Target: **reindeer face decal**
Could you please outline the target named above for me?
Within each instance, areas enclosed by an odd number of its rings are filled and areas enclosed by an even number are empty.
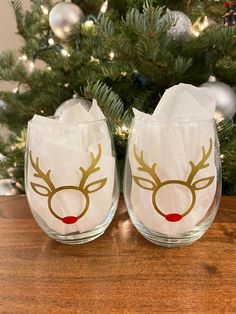
[[[136,145],[133,146],[133,153],[135,159],[139,165],[138,170],[146,173],[150,176],[151,180],[138,176],[133,176],[135,183],[140,187],[144,189],[152,192],[152,203],[155,210],[169,222],[176,222],[181,220],[182,218],[190,213],[194,206],[196,201],[196,191],[206,188],[212,184],[214,180],[214,176],[206,177],[195,181],[194,178],[197,173],[202,169],[206,168],[210,165],[206,162],[210,155],[212,150],[212,139],[210,139],[209,147],[207,151],[203,145],[202,150],[202,157],[200,161],[196,164],[190,161],[191,171],[186,181],[178,180],[173,180],[161,181],[156,172],[156,162],[150,166],[144,161],[144,155],[142,150],[139,155],[136,148]],[[185,209],[182,213],[174,213],[166,214],[157,204],[157,194],[160,190],[162,188],[168,185],[174,185],[172,184],[182,186],[189,191],[191,196],[191,201],[189,207]]]
[[[32,189],[38,194],[44,197],[47,197],[48,208],[53,215],[64,223],[67,224],[72,224],[76,222],[85,215],[89,208],[90,200],[89,195],[101,189],[107,183],[107,178],[99,179],[101,180],[94,181],[88,184],[86,183],[89,177],[94,173],[100,170],[100,167],[97,166],[101,158],[102,150],[101,144],[98,144],[98,152],[96,157],[91,151],[90,156],[91,162],[89,167],[87,169],[80,167],[82,177],[78,186],[71,185],[67,186],[60,186],[56,188],[50,177],[51,171],[50,169],[45,172],[40,169],[39,161],[39,157],[36,157],[36,161],[34,161],[32,156],[32,152],[30,150],[30,162],[32,166],[35,171],[34,176],[41,179],[45,182],[45,186],[37,183],[30,182]],[[83,195],[85,201],[84,202],[82,211],[79,215],[75,216],[70,216],[60,217],[56,212],[55,203],[55,197],[64,192],[64,191],[71,192],[77,192]]]

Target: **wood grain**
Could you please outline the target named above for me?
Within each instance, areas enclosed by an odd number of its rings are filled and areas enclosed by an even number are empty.
[[[60,244],[47,237],[40,229],[32,218],[26,200],[24,196],[9,197],[0,197],[0,313],[114,313],[236,313],[236,197],[223,197],[219,214],[210,229],[199,241],[188,247],[169,249],[158,247],[145,240],[133,227],[128,217],[123,201],[121,201],[117,214],[111,225],[104,235],[93,242],[79,246],[71,246]]]

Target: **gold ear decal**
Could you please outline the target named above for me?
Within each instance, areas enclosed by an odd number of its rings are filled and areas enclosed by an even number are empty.
[[[155,185],[152,181],[145,178],[140,177],[136,176],[133,176],[133,178],[136,184],[142,188],[148,190],[154,190]]]
[[[105,179],[101,179],[93,182],[89,184],[84,188],[87,192],[88,193],[93,193],[99,190],[103,187],[104,187],[107,181],[107,178],[103,178]]]
[[[51,171],[52,170],[44,171],[40,169],[39,160],[38,156],[34,162],[32,155],[32,152],[30,151],[29,157],[31,165],[35,172],[34,176],[40,179],[44,182],[44,185],[32,182],[30,184],[34,192],[35,192],[41,196],[48,198],[48,208],[54,217],[60,220],[66,224],[72,224],[77,222],[81,218],[85,215],[89,208],[90,203],[90,199],[89,194],[94,193],[98,191],[104,187],[107,182],[107,178],[103,178],[92,182],[86,185],[87,181],[91,175],[100,170],[99,164],[102,154],[102,148],[101,144],[98,144],[98,151],[96,155],[92,152],[90,154],[90,164],[87,168],[79,167],[82,175],[79,186],[67,185],[56,187],[50,177]],[[73,190],[73,193],[80,192],[80,197],[84,197],[84,203],[82,211],[76,216],[70,216],[60,217],[56,212],[57,208],[53,209],[53,201],[56,196],[68,190]],[[67,212],[67,208],[63,211]]]
[[[204,189],[211,185],[214,180],[214,176],[210,176],[212,177],[208,177],[201,179],[200,179],[194,182],[192,185],[193,186],[195,190],[199,190]]]
[[[32,189],[37,193],[42,196],[49,196],[50,192],[51,193],[50,189],[45,186],[38,184],[30,182]]]
[[[152,202],[153,206],[157,213],[164,217],[167,221],[171,222],[175,222],[179,221],[184,217],[190,213],[194,207],[196,202],[196,191],[204,189],[210,186],[213,182],[215,178],[214,176],[207,177],[194,181],[194,178],[199,171],[210,166],[207,162],[212,152],[213,144],[211,137],[209,140],[209,147],[207,151],[203,145],[202,148],[202,156],[200,161],[195,164],[191,161],[189,162],[191,166],[191,171],[186,181],[176,179],[164,181],[161,181],[156,172],[156,163],[154,163],[150,166],[146,163],[144,159],[144,154],[141,150],[139,155],[137,151],[135,144],[133,147],[133,154],[136,161],[138,165],[137,170],[144,172],[150,176],[150,180],[144,177],[138,176],[133,176],[134,182],[141,188],[147,190],[152,191]],[[191,197],[191,203],[187,209],[181,213],[174,213],[166,214],[158,207],[157,203],[158,191],[164,186],[173,185],[173,184],[189,190]]]

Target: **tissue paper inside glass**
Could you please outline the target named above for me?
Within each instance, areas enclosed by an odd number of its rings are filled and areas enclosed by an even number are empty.
[[[110,134],[106,122],[95,102],[88,113],[81,105],[66,110],[62,116],[57,120],[36,116],[29,122],[26,165],[26,184],[28,200],[33,214],[40,225],[49,235],[62,242],[80,243],[89,241],[98,236],[105,230],[112,218],[118,203],[119,191],[118,187],[115,161]],[[76,117],[84,120],[82,122],[71,121]]]

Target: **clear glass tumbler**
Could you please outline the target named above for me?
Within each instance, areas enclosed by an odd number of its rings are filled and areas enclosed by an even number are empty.
[[[145,121],[133,119],[127,151],[123,190],[126,204],[131,220],[139,232],[148,240],[158,245],[169,247],[188,245],[200,238],[206,231],[213,221],[218,210],[221,194],[221,165],[217,132],[214,120],[190,122],[167,122]]]
[[[25,178],[27,198],[33,215],[38,224],[47,235],[60,242],[68,244],[82,244],[93,240],[102,235],[110,223],[118,206],[119,194],[119,185],[116,167],[116,159],[111,135],[105,119],[97,121],[74,124],[60,125],[55,119],[41,120],[34,121],[34,119],[28,123],[27,144],[25,159]]]

